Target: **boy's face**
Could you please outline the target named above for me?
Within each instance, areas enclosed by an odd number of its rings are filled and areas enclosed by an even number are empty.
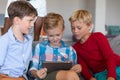
[[[73,21],[75,22],[71,22],[71,30],[75,38],[79,40],[83,40],[86,39],[87,35],[88,36],[91,26],[88,26],[86,23],[78,21]]]
[[[21,19],[19,17],[19,31],[24,34],[28,34],[30,31],[31,27],[33,27],[34,26],[35,18],[34,16],[26,16]]]
[[[57,47],[61,45],[60,42],[62,38],[63,34],[63,26],[61,25],[57,25],[59,26],[53,29],[48,29],[46,32],[46,33],[48,37],[49,42],[50,40],[50,45],[54,47]]]

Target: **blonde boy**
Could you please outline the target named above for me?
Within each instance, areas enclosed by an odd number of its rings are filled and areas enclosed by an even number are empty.
[[[48,13],[46,17],[45,15],[44,22],[44,27],[43,27],[45,32],[46,32],[47,37],[48,35],[48,40],[44,42],[37,44],[35,48],[33,59],[33,65],[31,67],[30,71],[31,73],[35,78],[47,80],[80,80],[79,75],[78,77],[78,72],[79,74],[81,70],[81,66],[79,64],[75,64],[77,63],[76,61],[77,59],[76,54],[74,50],[71,46],[67,46],[62,40],[62,38],[65,26],[64,27],[64,22],[63,17],[59,14],[53,13],[49,13],[49,15]],[[47,74],[47,68],[42,68],[42,62],[46,62],[44,61],[51,61],[56,62],[60,61],[64,62],[71,61],[73,63],[73,67],[69,70],[62,70],[54,71],[50,73]]]
[[[73,13],[69,20],[70,20],[71,26],[71,30],[75,38],[78,40],[73,46],[77,53],[78,59],[78,63],[82,65],[82,73],[86,80],[120,80],[120,56],[119,56],[115,54],[110,46],[108,41],[106,37],[100,32],[90,32],[90,31],[92,27],[92,18],[91,13],[86,10],[78,10],[74,12]]]

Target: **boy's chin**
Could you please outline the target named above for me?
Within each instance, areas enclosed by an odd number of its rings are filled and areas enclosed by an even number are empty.
[[[28,35],[26,34],[30,34],[30,32],[26,32],[22,34]]]

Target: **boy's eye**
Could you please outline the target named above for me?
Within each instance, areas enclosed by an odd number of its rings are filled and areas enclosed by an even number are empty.
[[[33,21],[32,20],[28,20],[29,23]]]
[[[76,27],[79,29],[81,29],[81,27]]]
[[[75,29],[75,27],[71,27],[71,29]]]
[[[49,35],[49,37],[53,37],[53,35]]]
[[[29,20],[31,22],[35,20]]]
[[[60,34],[55,34],[57,35],[49,35],[49,37],[60,36]]]
[[[78,27],[80,26],[76,27],[71,27],[72,30],[79,29],[79,30],[83,27]]]
[[[34,22],[36,20],[32,19],[27,20],[30,22]]]
[[[58,36],[60,36],[60,34],[55,35]]]

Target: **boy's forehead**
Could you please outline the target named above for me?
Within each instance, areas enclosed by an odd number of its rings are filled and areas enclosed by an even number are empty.
[[[83,21],[76,20],[76,21],[71,22],[71,26],[76,26],[85,24],[87,24]]]
[[[51,30],[53,29],[47,31],[47,35],[53,35],[62,34],[63,31],[61,30],[57,30],[55,29]]]
[[[32,21],[36,21],[35,17],[31,16],[25,16],[21,19],[23,20]]]
[[[72,23],[83,23],[85,21],[78,19],[76,20],[70,22]]]
[[[31,15],[27,16],[27,15],[22,18],[24,18],[28,19],[26,18],[30,19],[28,18],[33,18],[33,19],[37,17],[33,15]]]

